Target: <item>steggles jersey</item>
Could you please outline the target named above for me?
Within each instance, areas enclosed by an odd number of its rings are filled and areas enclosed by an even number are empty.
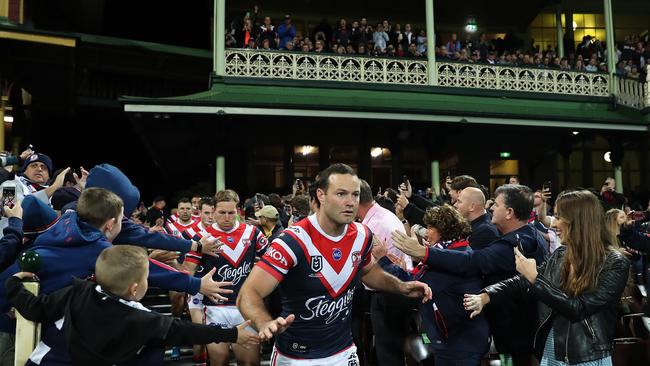
[[[347,224],[342,235],[335,238],[327,235],[320,227],[314,214],[300,221],[287,229],[273,241],[260,261],[257,265],[280,281],[279,289],[282,300],[282,316],[295,315],[295,321],[286,331],[277,336],[276,346],[279,352],[292,358],[307,359],[316,359],[329,357],[352,346],[351,321],[352,300],[355,288],[360,282],[361,269],[371,262],[372,234],[367,227],[359,223]]]
[[[191,240],[198,241],[205,236],[209,235],[206,228],[201,221],[198,221],[182,232],[182,236],[186,239]],[[200,277],[204,273],[204,269],[200,264],[203,254],[191,251],[186,254],[185,259],[186,262],[194,263],[198,266],[194,276]]]
[[[181,237],[183,232],[191,227],[195,223],[193,222],[188,223],[190,224],[185,225],[180,223],[180,221],[167,221],[169,222],[165,223],[164,228],[167,234],[172,235],[177,237]]]
[[[234,306],[239,291],[243,283],[252,269],[255,262],[256,257],[263,255],[268,246],[268,241],[261,231],[254,226],[243,223],[236,223],[234,227],[229,231],[222,231],[216,223],[205,230],[210,235],[218,239],[225,244],[221,247],[223,251],[216,257],[208,255],[202,255],[201,263],[204,273],[208,272],[213,268],[217,268],[213,278],[216,282],[226,281],[233,282],[232,286],[228,288],[233,290],[233,293],[227,295],[228,299],[227,301],[216,304],[206,296],[202,302],[206,305],[225,305]]]

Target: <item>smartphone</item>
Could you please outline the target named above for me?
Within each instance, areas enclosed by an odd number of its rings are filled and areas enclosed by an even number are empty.
[[[408,184],[408,179],[407,175],[403,175],[403,182],[405,185]]]
[[[515,236],[516,242],[519,252],[523,255],[525,255],[525,252],[523,247],[521,241],[519,234],[517,233]]]
[[[4,186],[3,185],[1,194],[2,196],[2,207],[7,206],[10,208],[13,208],[15,204],[16,187],[14,186]]]
[[[549,191],[551,188],[551,181],[545,181],[542,186],[542,191],[544,191],[548,189]]]

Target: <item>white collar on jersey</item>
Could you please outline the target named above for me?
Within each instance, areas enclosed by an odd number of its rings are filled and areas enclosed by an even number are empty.
[[[103,299],[110,298],[134,309],[140,310],[148,312],[151,312],[151,310],[145,307],[139,302],[135,301],[131,301],[123,299],[104,290],[103,289],[100,285],[97,285],[94,290],[101,294],[105,296],[104,297]]]
[[[348,228],[349,224],[346,224],[343,233],[339,236],[335,237],[331,236],[326,233],[325,232],[319,224],[316,217],[316,214],[311,214],[313,215],[308,216],[310,223],[314,226],[317,231],[329,240],[335,242],[337,242],[341,240],[346,235]]]
[[[236,220],[235,224],[232,229],[231,229],[227,231],[222,230],[217,223],[213,223],[212,227],[217,230],[227,234],[229,234],[237,230],[241,222],[237,221]]]

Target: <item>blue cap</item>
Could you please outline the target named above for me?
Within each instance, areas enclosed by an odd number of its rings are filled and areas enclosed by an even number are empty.
[[[40,162],[46,165],[48,169],[49,175],[53,174],[53,167],[52,160],[47,155],[40,153],[35,153],[26,158],[21,169],[21,173],[24,173],[29,164],[36,162]]]
[[[86,188],[97,187],[109,190],[119,196],[124,201],[124,216],[129,217],[139,204],[140,196],[139,190],[130,182],[129,178],[116,167],[109,164],[101,164],[92,168],[89,172],[86,184]]]
[[[23,213],[23,229],[24,235],[38,235],[46,231],[58,221],[58,216],[55,211],[41,200],[32,195],[24,196],[22,203]]]

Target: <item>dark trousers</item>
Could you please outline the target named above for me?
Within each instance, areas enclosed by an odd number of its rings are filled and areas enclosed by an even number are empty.
[[[437,351],[434,358],[435,360],[435,366],[479,366],[483,357],[483,354],[468,353],[450,352],[443,352]]]
[[[406,338],[409,333],[411,316],[416,305],[414,301],[400,295],[373,292],[371,300],[371,319],[375,341],[375,346],[378,366],[385,366],[405,365],[404,347]]]

